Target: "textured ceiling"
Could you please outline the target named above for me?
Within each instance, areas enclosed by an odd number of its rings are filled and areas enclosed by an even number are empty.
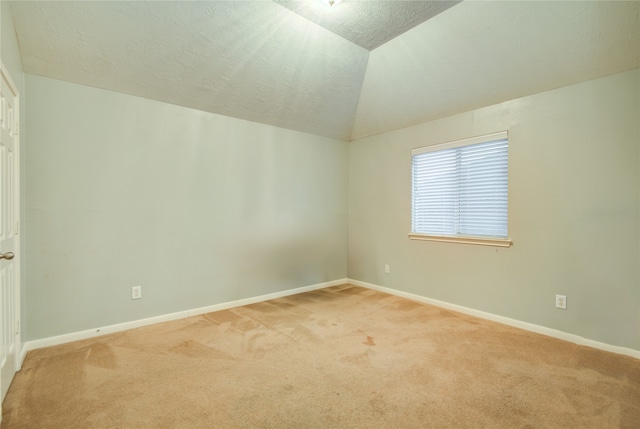
[[[29,2],[11,4],[25,72],[112,90],[235,117],[347,140],[352,128],[369,52],[270,1],[188,2],[177,1]]]
[[[571,1],[545,2],[464,2],[371,52],[362,90],[352,137],[356,138],[401,128],[433,119],[615,73],[640,67],[640,2]]]
[[[448,1],[444,0],[432,1],[423,1],[397,0],[393,1],[365,0],[352,1],[346,0],[332,7],[328,7],[323,3],[317,0],[272,0],[279,4],[348,40],[368,50],[374,49],[414,27],[442,12],[460,1]]]
[[[388,131],[450,114],[634,68],[640,67],[640,2],[489,2],[467,1],[454,5],[432,1],[357,2],[357,7],[346,1],[330,9],[321,19],[308,14],[310,7],[279,1],[126,1],[94,2],[16,1],[11,5],[25,72],[135,95],[220,114],[345,140]],[[404,27],[389,30],[397,16],[411,29],[394,38]],[[413,12],[421,7],[426,14],[414,19]],[[364,48],[382,44],[371,51]]]

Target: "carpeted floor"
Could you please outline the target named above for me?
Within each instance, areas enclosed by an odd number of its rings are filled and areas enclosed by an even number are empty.
[[[588,348],[359,287],[344,285],[251,305],[30,352],[15,379],[3,405],[2,429],[26,428],[494,428],[640,428],[640,360]]]

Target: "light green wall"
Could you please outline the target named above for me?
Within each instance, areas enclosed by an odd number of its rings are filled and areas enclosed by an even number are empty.
[[[28,266],[23,271],[23,323],[31,340],[337,279],[348,277],[560,330],[614,345],[640,350],[640,72],[636,70],[499,104],[347,144],[341,142],[34,76],[26,76],[26,91],[8,4],[2,2],[2,60],[23,93],[22,146],[23,176],[23,241]],[[510,234],[515,246],[509,249],[410,241],[410,149],[506,129],[510,131]],[[554,309],[554,294],[568,295],[568,311]],[[143,300],[131,301],[128,297],[131,285],[143,285]],[[391,266],[391,274],[383,274],[384,263]]]
[[[27,208],[29,277],[28,300],[28,340],[37,339],[310,285],[346,277],[348,206],[348,143],[45,78],[26,75],[28,126]],[[131,301],[130,287],[142,284],[143,299]]]
[[[640,162],[640,71],[624,73],[522,98],[350,143],[350,205],[348,273],[351,278],[559,330],[613,345],[640,350],[640,230]],[[409,240],[406,235],[410,230],[410,149],[494,132],[508,129],[510,140],[509,183],[509,234],[515,245],[510,249]],[[568,310],[554,309],[555,294],[568,295]],[[384,264],[389,264],[392,272],[384,274]]]

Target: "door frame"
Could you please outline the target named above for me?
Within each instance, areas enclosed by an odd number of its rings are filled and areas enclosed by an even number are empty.
[[[15,164],[14,169],[16,188],[14,195],[15,219],[16,224],[11,226],[15,232],[15,241],[13,251],[16,255],[13,268],[14,272],[15,291],[14,292],[14,313],[15,317],[13,330],[15,337],[15,356],[14,354],[16,372],[21,369],[23,360],[22,356],[23,350],[21,338],[21,265],[22,258],[21,251],[21,203],[21,163],[20,142],[21,132],[20,128],[21,122],[21,105],[20,94],[16,86],[3,62],[0,59],[0,78],[4,78],[15,97],[15,103],[14,107],[15,111],[14,124],[16,132],[15,136],[14,147]],[[0,422],[2,419],[2,411],[0,405]]]

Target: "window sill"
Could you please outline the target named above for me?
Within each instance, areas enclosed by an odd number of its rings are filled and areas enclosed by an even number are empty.
[[[513,243],[510,239],[499,239],[470,237],[456,236],[435,236],[413,233],[409,233],[408,235],[410,239],[415,240],[430,241],[454,243],[500,247],[506,248],[511,247]]]

